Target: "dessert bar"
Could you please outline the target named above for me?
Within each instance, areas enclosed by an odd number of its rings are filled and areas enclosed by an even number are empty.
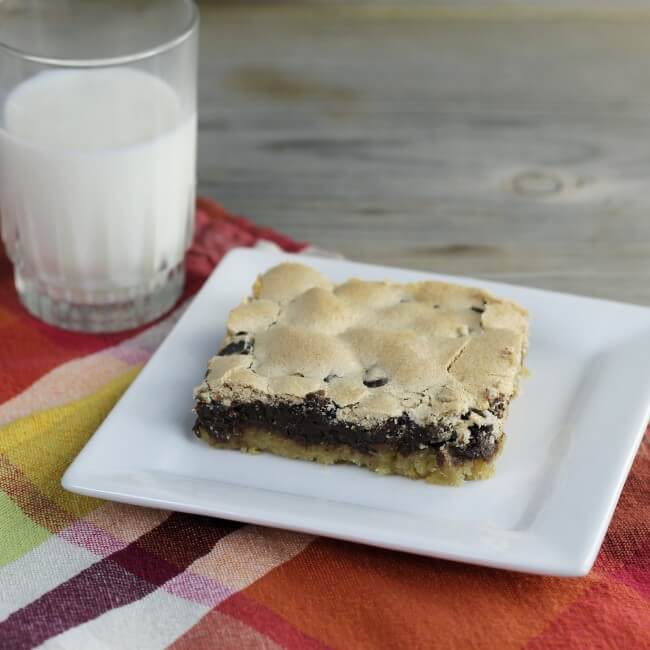
[[[503,422],[518,385],[527,348],[528,313],[517,304],[494,297],[485,290],[432,281],[400,284],[352,279],[336,286],[320,273],[302,264],[281,263],[258,278],[250,296],[229,314],[226,338],[209,364],[205,379],[195,391],[196,435],[217,447],[253,452],[261,451],[328,464],[353,463],[384,474],[396,474],[437,483],[458,484],[467,479],[486,478],[493,473],[495,459],[504,443]]]

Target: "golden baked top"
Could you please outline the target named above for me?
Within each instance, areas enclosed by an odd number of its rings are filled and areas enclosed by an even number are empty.
[[[228,331],[220,352],[210,360],[208,374],[196,393],[198,399],[284,401],[300,400],[309,393],[318,393],[336,406],[335,416],[348,421],[375,422],[404,414],[414,421],[423,424],[474,410],[485,412],[500,398],[507,404],[515,390],[527,345],[527,312],[517,304],[494,297],[484,290],[432,281],[403,284],[352,279],[334,286],[327,277],[302,264],[282,263],[258,277],[251,296],[230,312],[227,325]]]

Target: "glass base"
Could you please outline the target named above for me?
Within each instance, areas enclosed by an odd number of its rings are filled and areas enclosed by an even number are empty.
[[[182,263],[172,269],[157,276],[145,286],[135,289],[96,293],[75,291],[75,297],[69,294],[36,279],[27,278],[15,267],[15,284],[21,302],[31,314],[47,323],[69,330],[93,333],[117,332],[137,327],[155,320],[173,307],[180,297],[184,286],[185,273],[184,264]]]

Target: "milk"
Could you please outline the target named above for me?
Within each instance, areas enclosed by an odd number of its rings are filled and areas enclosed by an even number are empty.
[[[0,132],[0,212],[4,237],[11,257],[21,265],[23,274],[44,279],[53,292],[58,286],[69,297],[78,290],[101,301],[101,293],[125,289],[132,290],[150,283],[155,275],[182,262],[190,234],[195,182],[196,116],[183,110],[178,94],[163,80],[137,69],[110,68],[102,69],[48,71],[35,76],[16,87],[5,99]]]

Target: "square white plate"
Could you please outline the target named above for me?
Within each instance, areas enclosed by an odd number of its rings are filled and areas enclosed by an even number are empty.
[[[63,486],[70,491],[134,504],[190,512],[313,533],[431,556],[536,573],[572,576],[587,574],[593,564],[646,425],[650,409],[650,309],[465,278],[456,278],[344,261],[239,249],[226,256],[173,330],[62,478]],[[440,487],[399,477],[382,476],[351,466],[325,466],[271,456],[212,449],[193,436],[192,389],[201,381],[209,357],[214,354],[224,332],[227,313],[247,295],[257,275],[286,258],[304,261],[339,282],[351,277],[410,281],[433,278],[481,286],[530,309],[532,330],[528,367],[533,375],[524,381],[521,395],[514,401],[507,424],[508,438],[494,478],[457,487]]]

